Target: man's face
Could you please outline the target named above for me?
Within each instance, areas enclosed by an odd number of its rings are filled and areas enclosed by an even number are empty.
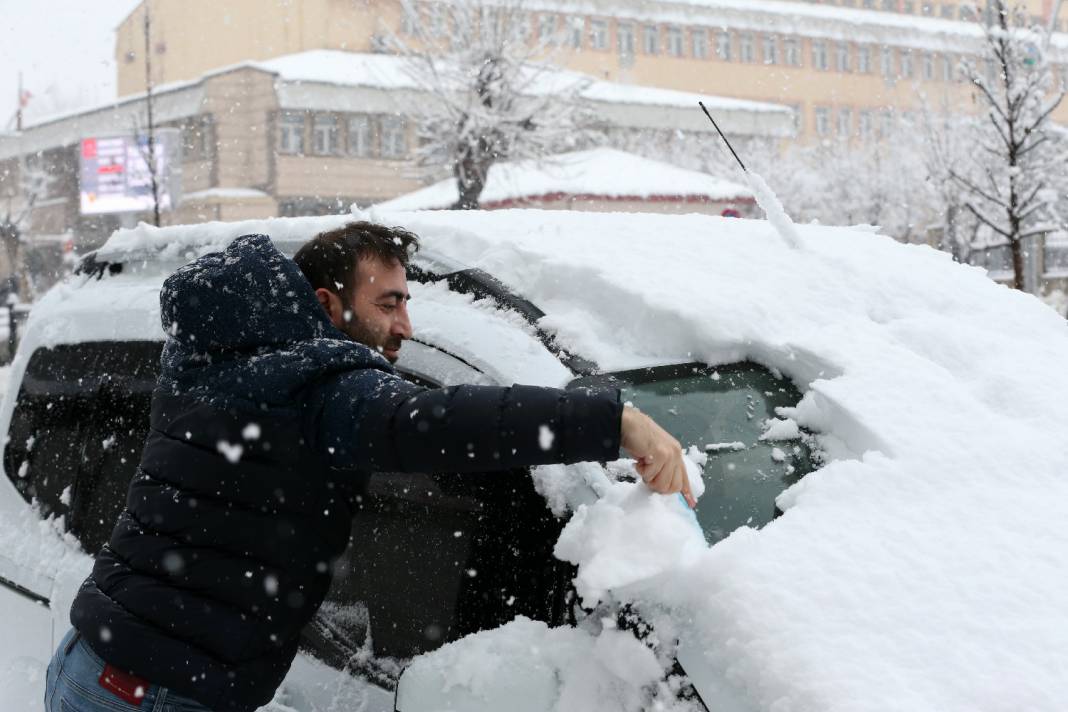
[[[397,361],[402,341],[412,337],[412,329],[407,310],[407,303],[410,298],[407,285],[405,267],[396,260],[387,263],[375,257],[359,259],[355,287],[348,303],[324,289],[317,290],[317,295],[335,325],[353,339],[378,351],[392,363]],[[323,302],[328,295],[330,304]]]

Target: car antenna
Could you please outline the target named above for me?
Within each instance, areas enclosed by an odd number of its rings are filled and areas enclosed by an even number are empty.
[[[699,106],[710,121],[723,141],[726,145],[737,162],[743,171],[743,172],[748,173],[748,171],[733,147],[716,122],[702,101],[698,101]]]
[[[761,176],[748,170],[702,101],[697,101],[700,107],[715,128],[717,132],[728,148],[742,170],[758,204],[764,211],[768,220],[777,232],[787,244],[794,248],[803,248],[803,243],[794,223],[786,213],[780,201]]]

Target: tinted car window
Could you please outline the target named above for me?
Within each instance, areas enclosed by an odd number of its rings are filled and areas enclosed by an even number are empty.
[[[697,517],[710,543],[720,540],[742,525],[758,527],[770,521],[777,513],[774,501],[778,494],[813,469],[810,447],[801,439],[780,441],[761,439],[768,419],[777,417],[775,408],[797,406],[801,394],[788,379],[778,377],[759,365],[747,362],[712,368],[699,364],[673,365],[614,373],[609,376],[582,380],[576,384],[608,380],[621,388],[624,401],[630,401],[674,435],[686,449],[695,445],[709,456],[703,470],[706,492],[696,508]]]
[[[92,342],[38,349],[31,355],[18,395],[4,453],[5,470],[25,499],[39,501],[43,514],[67,514],[70,530],[79,538],[86,550],[94,554],[105,542],[124,503],[127,486],[136,469],[148,429],[151,392],[158,372],[162,343],[154,341]]]

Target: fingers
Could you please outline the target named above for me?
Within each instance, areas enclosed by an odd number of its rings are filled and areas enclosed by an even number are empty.
[[[636,464],[636,468],[648,487],[654,491],[663,494],[670,494],[685,492],[688,503],[693,504],[692,495],[689,495],[689,485],[684,464],[682,458],[681,448],[673,448],[670,454],[661,458],[653,457],[644,458]]]
[[[682,493],[691,508],[697,504],[692,495],[684,463],[681,445],[666,431],[649,418],[635,409],[628,407],[624,409],[621,427],[621,439],[623,447],[636,459],[635,468],[648,487],[654,491],[663,494]]]

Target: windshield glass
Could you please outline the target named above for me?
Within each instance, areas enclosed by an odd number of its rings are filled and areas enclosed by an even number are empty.
[[[787,378],[778,377],[757,364],[747,362],[713,368],[700,364],[670,365],[615,373],[610,376],[621,388],[624,402],[630,402],[674,435],[687,450],[693,446],[708,456],[704,466],[705,493],[698,503],[696,514],[709,542],[714,544],[742,525],[759,527],[776,517],[775,497],[813,468],[811,449],[801,437],[776,440],[792,428],[787,424],[768,433],[768,421],[779,417],[775,408],[796,406],[802,395]]]

